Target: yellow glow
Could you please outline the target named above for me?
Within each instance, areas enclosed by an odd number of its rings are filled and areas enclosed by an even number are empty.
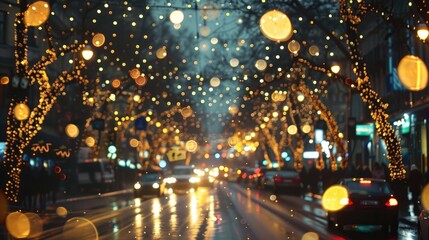
[[[135,148],[139,145],[139,141],[137,139],[133,138],[129,141],[130,146]]]
[[[7,76],[3,76],[2,78],[1,76],[0,83],[0,84],[5,85],[7,85],[10,81],[9,77]]]
[[[296,53],[294,54],[298,53],[299,49],[300,51],[300,45],[298,41],[293,40],[289,42],[288,45],[288,50],[292,53]]]
[[[94,35],[92,40],[92,44],[96,47],[100,47],[104,44],[105,40],[105,36],[101,33],[98,33]]]
[[[292,135],[295,135],[297,133],[297,129],[298,130],[296,125],[291,125],[287,128],[287,132]]]
[[[63,218],[67,216],[68,212],[66,208],[62,207],[58,207],[56,210],[56,214],[61,217],[63,217]]]
[[[280,11],[276,10],[270,10],[263,15],[260,19],[260,29],[264,36],[273,41],[279,41],[277,42],[287,41],[292,35],[292,25],[290,20],[287,15]]]
[[[18,212],[11,212],[6,218],[6,227],[10,235],[11,235],[15,238],[19,239],[28,237],[30,233],[30,222],[28,218],[25,214]]]
[[[30,114],[30,111],[28,106],[24,103],[20,103],[16,105],[13,110],[14,115],[17,120],[22,121],[27,120]]]
[[[169,17],[170,21],[174,24],[181,24],[184,20],[184,14],[183,12],[179,10],[176,10],[171,12]]]
[[[319,240],[319,235],[315,232],[309,232],[305,233],[302,237],[301,240]]]
[[[322,197],[322,206],[325,210],[332,211],[337,211],[343,208],[345,206],[341,204],[340,203],[341,199],[347,198],[348,194],[347,189],[342,186],[336,185],[329,187],[324,193]]]
[[[36,27],[42,25],[49,17],[50,11],[50,7],[48,3],[44,1],[37,1],[33,3],[32,3],[25,12],[24,15],[24,21],[27,26],[31,26]]]
[[[66,134],[71,138],[76,138],[79,134],[79,130],[77,126],[73,124],[68,124],[65,129]]]
[[[90,136],[86,138],[85,141],[86,145],[89,147],[93,147],[95,144],[95,139],[92,137]]]
[[[429,210],[429,185],[426,185],[423,189],[421,195],[421,199],[423,208],[427,210]]]
[[[196,151],[198,147],[198,143],[194,140],[190,140],[186,142],[185,146],[186,150],[190,152],[194,152]]]
[[[400,60],[398,67],[398,72],[399,78],[404,87],[412,91],[418,91],[422,90],[427,87],[428,77],[428,70],[423,60],[416,56],[411,55],[407,55]]]

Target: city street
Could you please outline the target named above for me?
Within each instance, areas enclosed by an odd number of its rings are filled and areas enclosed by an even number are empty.
[[[245,187],[231,182],[221,182],[212,188],[202,186],[195,192],[181,192],[167,194],[163,197],[146,197],[142,199],[135,199],[129,190],[76,198],[62,199],[54,205],[50,205],[45,213],[40,214],[43,224],[43,232],[39,234],[41,239],[98,239],[129,239],[281,239],[305,239],[313,234],[317,234],[320,239],[417,239],[416,232],[416,225],[402,220],[400,222],[397,236],[384,234],[378,226],[347,226],[343,232],[331,232],[327,230],[327,223],[325,217],[325,212],[322,208],[318,199],[314,199],[308,196],[302,197],[284,195],[276,196],[269,192]],[[67,210],[65,215],[63,207]]]

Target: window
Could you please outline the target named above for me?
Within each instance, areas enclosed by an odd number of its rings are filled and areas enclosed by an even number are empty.
[[[1,11],[0,9],[0,44],[5,44],[6,42],[6,17],[7,15],[5,11]]]

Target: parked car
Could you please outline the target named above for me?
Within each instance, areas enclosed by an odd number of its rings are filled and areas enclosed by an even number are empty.
[[[429,211],[424,209],[423,209],[419,215],[418,218],[418,232],[419,240],[424,240],[429,239]]]
[[[398,223],[398,202],[393,193],[388,183],[384,179],[362,178],[351,178],[340,181],[339,185],[345,187],[347,190],[348,198],[341,199],[340,204],[345,206],[337,211],[327,211],[327,220],[329,229],[337,229],[342,230],[343,226],[348,225],[382,225],[383,231],[388,232],[390,226],[390,232],[394,234],[397,233]]]
[[[138,175],[138,180],[134,185],[134,195],[136,198],[140,198],[144,195],[156,195],[159,197],[163,195],[165,190],[165,184],[163,180],[163,176],[162,172],[140,172]]]
[[[299,173],[293,170],[271,170],[269,171],[265,171],[264,175],[261,180],[263,188],[273,190],[274,193],[279,194],[287,194],[300,195],[302,187],[302,181],[300,177]]]
[[[81,191],[101,191],[103,192],[112,190],[115,182],[115,177],[112,165],[109,159],[96,158],[94,159],[79,159],[77,171],[77,175],[78,185]]]

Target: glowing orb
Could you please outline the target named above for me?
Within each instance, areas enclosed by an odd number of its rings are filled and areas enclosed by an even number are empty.
[[[194,152],[196,151],[198,147],[198,143],[194,140],[190,140],[186,142],[185,146],[186,150],[190,152]]]
[[[36,27],[42,25],[48,19],[50,12],[50,7],[48,3],[44,1],[37,1],[33,3],[32,3],[25,12],[24,15],[24,21],[27,26],[31,26]]]
[[[102,46],[105,42],[105,37],[102,33],[98,33],[94,35],[92,39],[92,43],[95,47],[99,47]]]
[[[311,130],[311,126],[308,124],[306,124],[302,126],[302,129],[303,133],[307,133],[306,134],[310,132]]]
[[[263,71],[265,70],[267,66],[267,62],[266,61],[262,59],[258,59],[255,64],[256,69],[260,70],[258,71]]]
[[[313,46],[310,46],[309,50],[308,50],[311,56],[319,56],[320,51],[318,47],[315,45],[311,45]]]
[[[79,129],[76,125],[72,124],[68,124],[65,129],[66,134],[71,138],[76,138],[79,134]]]
[[[291,135],[295,135],[296,134],[298,129],[296,125],[291,125],[287,128],[287,132]]]
[[[205,37],[207,37],[210,33],[211,31],[209,27],[207,26],[202,26],[200,29],[200,34]]]
[[[344,205],[340,203],[341,199],[348,198],[348,193],[347,189],[342,186],[336,185],[329,187],[324,193],[322,197],[322,206],[325,210],[332,211],[337,211],[343,208],[345,206]]]
[[[133,138],[129,141],[130,146],[135,148],[139,145],[139,141],[137,139]]]
[[[141,74],[139,69],[135,68],[133,69],[132,69],[129,71],[130,77],[134,79],[138,78]]]
[[[112,87],[115,88],[119,88],[121,84],[121,81],[118,79],[114,79],[111,84],[112,84]]]
[[[56,214],[61,217],[65,218],[67,216],[68,212],[66,208],[62,207],[58,207],[56,210]]]
[[[19,239],[28,237],[30,233],[30,222],[28,218],[25,214],[18,212],[11,212],[6,218],[6,227],[10,235],[11,235],[15,238]]]
[[[158,59],[163,59],[167,56],[167,52],[165,48],[166,47],[161,47],[163,48],[159,48],[156,52],[156,55]]]
[[[239,60],[236,58],[232,58],[230,61],[230,66],[233,67],[237,67],[239,64]]]
[[[289,42],[288,45],[288,50],[292,53],[297,54],[300,49],[300,45],[298,41],[293,40]]]
[[[142,86],[146,85],[147,81],[147,78],[143,75],[138,76],[135,80],[135,82],[138,86]]]
[[[230,114],[234,115],[238,113],[238,107],[236,105],[233,105],[229,106],[228,110]]]
[[[398,68],[398,72],[399,78],[404,87],[412,91],[419,91],[426,88],[428,80],[428,70],[426,65],[423,60],[416,56],[410,55],[406,55],[408,56],[403,57],[399,63]]]
[[[85,140],[86,145],[89,147],[91,147],[95,145],[95,140],[94,138],[90,136],[89,138],[88,136]]]
[[[200,12],[204,20],[211,20],[216,19],[219,15],[219,10],[217,6],[215,4],[211,3],[206,3],[202,6],[202,10],[198,12]]]
[[[210,85],[213,87],[218,87],[220,84],[220,78],[218,77],[212,77],[210,81]]]
[[[2,78],[1,76],[0,83],[0,84],[5,85],[7,85],[10,81],[9,77],[5,76],[3,76]]]
[[[276,10],[270,10],[263,15],[260,19],[260,29],[264,36],[271,40],[280,42],[289,40],[292,35],[292,25],[290,20],[287,15],[280,11]]]
[[[13,112],[16,119],[20,121],[23,121],[29,118],[30,112],[29,107],[24,103],[19,103],[14,107]]]
[[[305,233],[302,237],[301,240],[319,240],[319,235],[317,233],[313,232],[309,232]]]
[[[182,11],[178,10],[175,10],[171,12],[169,16],[170,21],[174,24],[181,24],[184,20],[184,13]]]
[[[97,240],[99,239],[98,232],[94,224],[89,220],[85,218],[77,217],[75,217],[70,219],[64,224],[63,229],[62,238],[60,239],[69,240],[73,240],[77,239],[84,240]]]
[[[191,107],[189,105],[188,107],[182,108],[181,113],[184,119],[185,118],[190,117],[193,113],[193,111]]]

